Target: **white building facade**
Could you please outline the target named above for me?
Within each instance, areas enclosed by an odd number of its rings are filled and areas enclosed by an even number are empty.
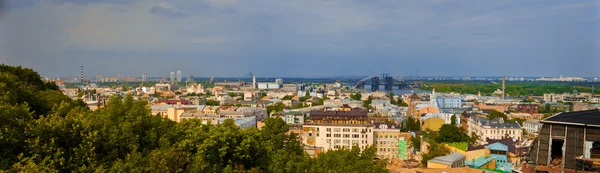
[[[485,144],[486,139],[501,139],[510,138],[520,140],[522,140],[522,136],[523,130],[518,123],[505,123],[503,119],[499,118],[492,120],[490,120],[480,117],[473,116],[468,119],[467,123],[469,135],[473,133],[477,134],[479,137],[479,144]]]

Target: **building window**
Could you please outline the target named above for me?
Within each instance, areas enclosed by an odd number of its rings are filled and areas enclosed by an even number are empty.
[[[341,134],[334,134],[335,139],[336,138],[340,138],[341,136]]]
[[[346,128],[345,129],[344,127],[343,132],[350,132],[350,129]]]
[[[331,137],[331,134],[326,134],[326,137]]]
[[[340,132],[340,128],[334,128],[334,132]]]
[[[344,138],[350,138],[350,134],[344,134]]]
[[[331,128],[326,128],[326,132],[331,132]]]

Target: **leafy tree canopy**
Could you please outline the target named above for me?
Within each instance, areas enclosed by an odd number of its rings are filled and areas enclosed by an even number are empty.
[[[153,116],[146,101],[135,101],[130,94],[124,98],[120,96],[111,97],[106,106],[95,111],[88,110],[86,105],[68,98],[62,100],[60,92],[50,83],[41,81],[36,73],[28,69],[0,65],[0,158],[0,172],[8,171],[13,172],[387,172],[384,162],[374,161],[375,149],[370,147],[361,152],[359,148],[345,149],[323,153],[316,158],[311,158],[303,152],[302,146],[294,133],[288,134],[289,127],[281,118],[267,118],[262,130],[253,127],[241,130],[231,118],[218,125],[207,125],[198,119],[191,119],[176,123],[160,116]]]

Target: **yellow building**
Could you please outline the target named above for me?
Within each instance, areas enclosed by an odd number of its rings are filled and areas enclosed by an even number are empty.
[[[388,124],[383,123],[379,124],[375,124],[373,130],[374,134],[374,145],[377,151],[376,157],[382,159],[393,159],[391,158],[408,159],[407,154],[409,153],[407,144],[410,139],[410,133],[401,132],[397,126],[393,124]]]
[[[441,126],[445,124],[445,120],[442,119],[437,117],[432,117],[424,120],[422,120],[422,124],[421,126],[422,130],[426,130],[437,131],[441,128]]]

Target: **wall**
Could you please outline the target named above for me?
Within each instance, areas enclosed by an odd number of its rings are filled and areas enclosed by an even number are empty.
[[[467,151],[465,155],[466,155],[466,160],[474,160],[478,158],[483,156],[484,158],[488,158],[490,155],[490,150],[487,148],[483,148],[483,149],[468,151]]]
[[[307,139],[305,143],[312,146],[323,147],[324,151],[330,150],[334,150],[340,147],[344,147],[351,148],[354,144],[358,144],[358,146],[363,150],[366,146],[373,145],[373,138],[374,138],[372,126],[349,126],[337,125],[333,126],[315,125],[305,125],[303,137],[306,137]],[[344,132],[343,129],[349,129],[349,132]],[[310,134],[310,130],[312,130],[312,135]],[[330,131],[326,131],[329,127]],[[365,133],[361,133],[364,129]],[[339,140],[339,144],[335,142]],[[348,141],[348,143],[344,143],[344,141]],[[339,128],[339,131],[334,130]],[[314,142],[310,141],[313,138]],[[353,135],[358,135],[357,137]],[[339,135],[339,137],[335,136]]]
[[[441,127],[441,126],[445,124],[445,120],[435,117],[431,117],[433,118],[429,118],[423,121],[422,130],[424,130],[428,129],[434,131],[438,131]]]
[[[442,164],[429,161],[427,163],[427,168],[451,168],[451,166],[449,165]]]

